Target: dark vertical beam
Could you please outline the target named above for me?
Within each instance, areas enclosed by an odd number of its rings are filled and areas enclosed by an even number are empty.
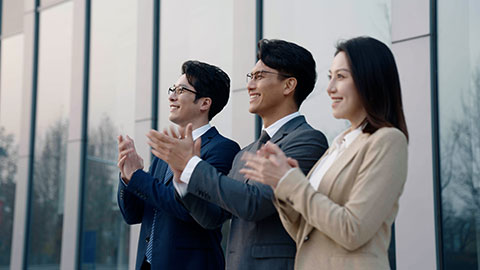
[[[439,127],[438,84],[438,67],[437,28],[437,0],[430,0],[430,55],[431,77],[431,114],[432,120],[431,124],[432,134],[432,153],[434,200],[435,229],[437,262],[437,269],[444,270],[443,247],[443,235],[442,212],[441,182],[440,153]]]
[[[85,0],[85,23],[84,42],[83,87],[82,121],[81,141],[80,176],[80,188],[79,192],[80,194],[79,198],[80,198],[78,213],[79,213],[78,222],[77,239],[78,247],[75,256],[76,268],[81,270],[81,259],[83,255],[83,224],[85,213],[84,209],[87,169],[88,135],[88,119],[89,97],[89,79],[90,57],[90,48],[91,26],[91,0]]]
[[[256,49],[257,54],[258,52],[258,45],[257,47],[258,41],[260,41],[263,37],[263,0],[256,0],[256,45],[255,43]],[[263,125],[262,120],[260,116],[256,115],[255,118],[255,138],[259,138],[261,133],[262,125]],[[256,61],[258,60],[257,58]]]
[[[152,75],[152,90],[151,97],[152,95],[151,108],[151,116],[152,120],[151,127],[153,129],[158,129],[158,114],[159,82],[159,62],[160,54],[159,56],[160,46],[160,0],[154,0],[153,7],[153,48]]]
[[[27,193],[25,231],[24,246],[23,256],[24,254],[22,269],[25,269],[28,264],[29,246],[29,241],[31,230],[31,214],[33,190],[34,162],[35,147],[36,125],[37,99],[38,73],[39,31],[40,0],[35,0],[34,17],[33,57],[32,70],[32,93],[31,103],[30,127],[31,129],[30,138],[29,159],[28,166]]]

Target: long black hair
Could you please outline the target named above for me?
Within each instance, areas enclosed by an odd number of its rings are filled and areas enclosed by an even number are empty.
[[[336,47],[336,55],[340,52],[344,52],[347,56],[355,85],[367,114],[365,121],[367,123],[363,131],[369,133],[373,133],[381,127],[395,127],[402,131],[408,140],[408,132],[403,109],[400,82],[397,67],[392,53],[388,47],[383,43],[373,38],[363,36],[339,42]]]

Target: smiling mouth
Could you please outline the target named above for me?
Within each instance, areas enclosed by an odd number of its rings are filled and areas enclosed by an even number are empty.
[[[258,98],[259,96],[260,98],[260,94],[258,93],[254,93],[250,94],[250,100],[248,101],[252,102]]]
[[[179,106],[174,105],[170,105],[170,111],[173,111],[179,108]]]

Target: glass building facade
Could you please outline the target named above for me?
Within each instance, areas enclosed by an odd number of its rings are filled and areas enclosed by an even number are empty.
[[[123,220],[116,202],[118,180],[116,137],[121,134],[134,138],[137,149],[148,165],[151,155],[144,135],[151,128],[162,128],[168,125],[167,89],[180,75],[181,63],[192,58],[220,66],[231,78],[230,102],[212,122],[222,134],[235,140],[243,147],[254,140],[257,128],[254,116],[249,113],[245,74],[250,72],[256,61],[256,44],[259,38],[274,38],[290,40],[309,49],[316,60],[318,77],[316,87],[300,109],[312,126],[323,131],[331,141],[348,123],[332,119],[326,92],[327,77],[337,41],[366,34],[383,41],[392,48],[399,68],[405,112],[410,133],[409,150],[409,173],[396,222],[390,253],[391,269],[480,269],[480,135],[479,112],[480,92],[480,32],[475,29],[480,23],[480,4],[474,0],[456,2],[441,0],[415,1],[383,0],[328,2],[324,0],[302,2],[262,0],[210,0],[203,2],[189,0],[141,1],[115,0],[0,0],[1,13],[0,52],[0,269],[133,269],[140,225],[128,226]],[[224,226],[224,240],[229,226]]]

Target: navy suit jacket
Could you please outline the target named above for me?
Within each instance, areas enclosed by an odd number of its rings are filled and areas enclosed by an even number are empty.
[[[119,206],[124,219],[129,224],[142,224],[138,246],[136,265],[136,270],[140,269],[150,237],[151,230],[154,214],[154,209],[157,209],[151,265],[153,269],[225,269],[224,257],[221,245],[221,226],[210,229],[204,229],[194,220],[177,198],[171,178],[165,181],[164,177],[168,165],[162,160],[155,157],[151,165],[148,173],[138,169],[133,175],[127,186],[120,180],[117,197]],[[216,129],[213,127],[201,136],[202,141],[201,158],[225,174],[229,172],[233,159],[240,149],[237,143],[220,135]],[[217,216],[221,209],[217,206],[203,200],[196,206]]]

